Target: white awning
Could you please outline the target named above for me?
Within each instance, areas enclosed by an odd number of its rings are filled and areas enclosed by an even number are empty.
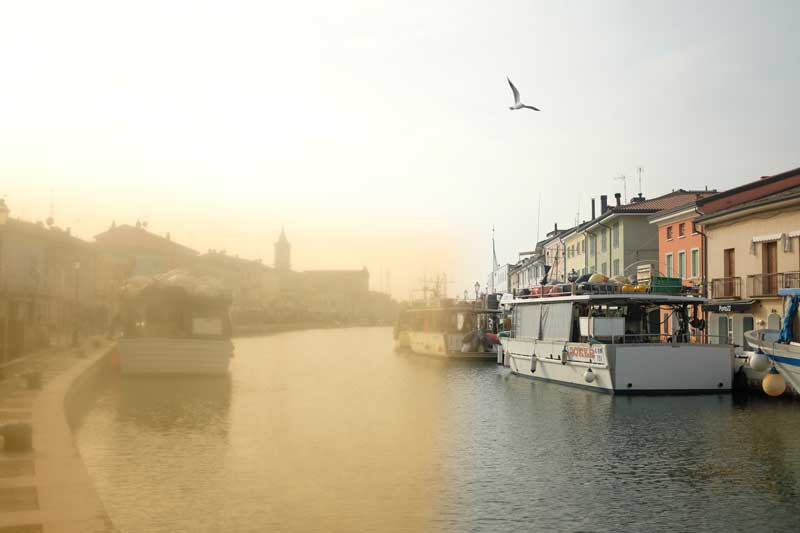
[[[778,234],[763,235],[759,236],[755,236],[751,239],[753,243],[758,243],[776,241],[780,240],[783,236],[783,233],[776,233]]]
[[[788,233],[787,236],[790,238],[800,237],[800,230],[796,230]]]

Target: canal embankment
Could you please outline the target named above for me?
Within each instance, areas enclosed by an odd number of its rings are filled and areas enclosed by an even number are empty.
[[[110,354],[114,343],[95,336],[76,348],[54,348],[35,353],[3,366],[3,380],[0,384],[0,423],[6,428],[11,424],[17,429],[30,427],[33,445],[27,450],[11,451],[6,448],[0,455],[0,531],[31,532],[101,532],[115,530],[77,449],[72,432],[75,423],[91,403],[94,392],[110,368]]]

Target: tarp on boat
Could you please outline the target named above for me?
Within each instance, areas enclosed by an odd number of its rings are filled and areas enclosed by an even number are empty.
[[[230,290],[226,289],[218,279],[212,277],[197,275],[181,269],[174,269],[167,272],[151,276],[134,276],[128,279],[122,289],[122,297],[126,299],[135,299],[148,292],[171,291],[180,291],[190,298],[209,300],[231,301],[232,296]]]

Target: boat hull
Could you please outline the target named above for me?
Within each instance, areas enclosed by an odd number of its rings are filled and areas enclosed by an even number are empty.
[[[230,361],[233,355],[233,343],[229,340],[154,338],[122,338],[118,343],[121,373],[127,375],[159,374],[168,375],[220,375],[228,373]]]
[[[463,334],[449,334],[438,332],[428,332],[408,331],[410,349],[414,353],[452,359],[496,360],[497,354],[494,350],[486,352],[463,352],[455,348],[460,346]]]
[[[733,347],[724,345],[673,344],[636,344],[614,345],[570,343],[510,339],[507,344],[512,372],[531,378],[590,389],[613,394],[691,394],[728,392],[732,389],[733,375]],[[537,361],[534,368],[533,357]]]
[[[786,344],[777,342],[780,334],[780,330],[755,330],[744,333],[748,342],[751,346],[760,348],[773,362],[775,366],[784,377],[787,383],[796,391],[800,391],[800,343],[794,342]]]

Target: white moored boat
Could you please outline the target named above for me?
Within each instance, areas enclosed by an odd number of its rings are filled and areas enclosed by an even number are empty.
[[[733,346],[693,342],[690,322],[700,327],[705,326],[697,317],[697,306],[705,302],[703,298],[666,294],[615,294],[575,294],[514,300],[513,326],[509,338],[504,342],[512,372],[523,376],[610,393],[636,394],[677,393],[707,393],[731,390],[733,375]],[[669,336],[661,334],[661,312],[669,307],[674,315],[675,333]],[[689,307],[694,308],[695,318],[689,319]]]
[[[469,359],[496,360],[497,354],[495,347],[496,337],[489,327],[488,316],[498,313],[497,309],[480,309],[476,303],[459,303],[434,307],[413,308],[400,312],[395,330],[396,347],[408,349],[418,354],[457,359]]]
[[[800,289],[796,288],[779,289],[779,295],[783,297],[786,304],[784,324],[782,330],[768,329],[762,329],[745,332],[745,337],[750,345],[764,352],[782,375],[795,391],[800,391],[800,328],[798,328],[798,307],[800,303]]]
[[[122,309],[123,335],[118,342],[119,361],[122,374],[227,374],[234,345],[231,340],[231,325],[228,312],[231,301],[226,291],[214,279],[197,277],[182,271],[171,271],[157,276],[131,278],[123,289]]]

